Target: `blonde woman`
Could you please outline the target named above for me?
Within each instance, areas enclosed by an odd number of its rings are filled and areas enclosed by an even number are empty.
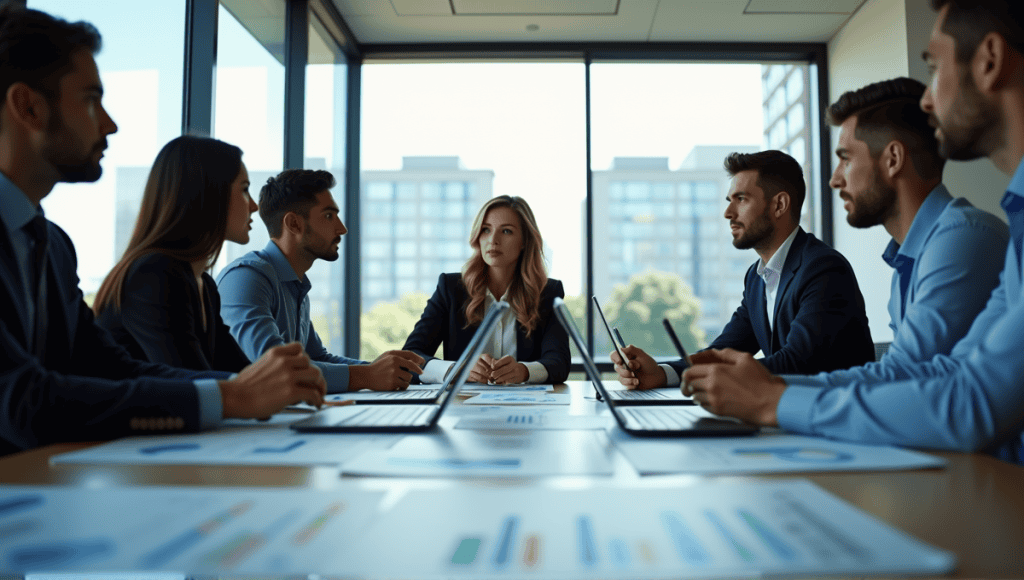
[[[542,256],[543,243],[532,210],[522,197],[498,196],[484,204],[474,222],[469,241],[473,254],[460,273],[441,274],[436,290],[403,348],[423,356],[427,361],[421,380],[428,383],[441,382],[468,343],[491,302],[504,299],[512,307],[501,321],[491,340],[470,373],[470,382],[502,384],[535,383],[562,383],[568,377],[570,358],[567,334],[554,317],[552,306],[555,297],[565,297],[562,282],[547,277]],[[443,343],[443,359],[432,356]]]

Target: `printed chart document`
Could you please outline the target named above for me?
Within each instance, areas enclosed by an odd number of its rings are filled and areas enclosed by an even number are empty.
[[[941,574],[954,568],[954,556],[924,544],[832,496],[807,481],[795,480],[757,483],[707,482],[684,488],[544,490],[478,488],[459,490],[457,500],[449,495],[453,491],[420,490],[409,493],[375,525],[358,547],[367,577],[464,578],[484,579],[495,578],[703,578],[793,575],[808,577],[837,574],[846,576],[919,574]],[[431,522],[427,535],[410,522]]]
[[[568,415],[564,408],[551,406],[537,407],[512,407],[498,406],[463,407],[460,421],[455,425],[454,429],[527,430],[563,430],[586,429],[605,429],[614,425],[614,420],[607,414],[599,416],[589,415]]]
[[[946,461],[939,457],[894,447],[859,445],[820,438],[783,434],[736,438],[663,438],[634,437],[614,427],[608,431],[609,437],[641,475],[674,473],[719,474],[805,472],[876,470],[898,470],[943,467]]]
[[[551,393],[527,391],[486,391],[466,400],[463,404],[470,405],[570,405],[570,393]]]
[[[460,391],[465,392],[506,391],[550,392],[553,392],[554,386],[550,384],[531,384],[527,383],[507,384],[498,385],[493,384],[467,383]]]
[[[558,431],[554,430],[520,431],[512,434],[496,431],[444,430],[441,435],[408,435],[387,451],[369,451],[342,464],[342,473],[350,475],[452,477],[530,477],[550,475],[612,475],[613,469],[610,456],[613,451],[605,433],[599,430],[583,431]]]
[[[137,571],[137,578],[146,578],[142,571],[227,574],[259,573],[261,577],[311,573],[327,569],[344,570],[356,558],[346,548],[374,520],[383,493],[348,488],[339,491],[226,489],[158,487],[88,489],[53,487],[0,487],[0,573],[100,571],[104,572]],[[82,574],[72,574],[66,578],[81,578]]]
[[[333,434],[329,436],[314,434],[300,434],[284,425],[254,425],[193,434],[130,437],[78,451],[52,456],[51,464],[170,464],[195,465],[337,465],[367,450],[388,448],[400,439],[402,435],[388,434]],[[304,416],[295,414],[288,423]]]

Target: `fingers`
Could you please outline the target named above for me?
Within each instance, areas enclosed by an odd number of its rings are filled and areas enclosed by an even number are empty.
[[[496,361],[492,356],[486,353],[484,353],[480,356],[480,360],[485,362],[489,368],[493,367],[493,366]]]
[[[707,364],[721,362],[721,358],[718,354],[723,351],[715,350],[704,350],[690,355],[690,360],[692,365]]]
[[[426,361],[424,358],[414,352],[401,350],[395,350],[393,351],[388,351],[381,355],[378,360],[385,355],[389,355],[396,358],[400,358],[414,363],[420,366],[424,365]]]
[[[475,368],[469,374],[468,382],[479,383],[485,384],[489,382],[487,374],[480,372]]]
[[[505,356],[501,358],[496,360],[492,358],[491,367],[492,373],[498,372],[499,370],[506,369],[510,365],[514,365],[517,361],[513,357],[509,356]]]

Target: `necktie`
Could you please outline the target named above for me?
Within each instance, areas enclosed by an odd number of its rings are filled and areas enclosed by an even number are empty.
[[[915,260],[906,256],[898,256],[894,261],[894,267],[898,274],[900,282],[901,302],[901,309],[900,313],[901,319],[905,314],[907,295]]]
[[[1004,209],[1007,214],[1009,222],[1009,228],[1018,261],[1022,260],[1022,241],[1024,241],[1024,198],[1011,192],[1007,192],[1002,204]]]
[[[31,255],[33,259],[34,277],[33,286],[36,290],[35,296],[36,302],[34,331],[32,340],[33,352],[40,361],[44,359],[48,319],[47,314],[47,285],[48,243],[47,223],[43,215],[38,215],[24,227],[33,241],[33,251]]]

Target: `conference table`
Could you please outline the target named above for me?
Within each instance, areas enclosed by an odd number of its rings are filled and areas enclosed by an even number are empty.
[[[1024,469],[983,454],[927,452],[945,459],[946,467],[901,471],[835,472],[812,472],[771,475],[667,475],[641,476],[621,453],[613,456],[614,475],[600,477],[601,481],[633,487],[670,488],[685,493],[687,488],[709,482],[718,483],[784,480],[803,478],[898,529],[936,547],[956,554],[957,566],[950,578],[1018,578],[1024,576]],[[338,469],[324,466],[283,467],[279,466],[125,465],[50,464],[51,456],[92,447],[100,442],[56,444],[0,458],[0,485],[26,485],[112,487],[156,486],[277,488],[330,490],[353,478],[368,488],[445,486],[446,480],[426,478],[346,477],[338,475]],[[594,400],[594,390],[588,381],[572,381],[555,387],[555,392],[570,394],[569,414],[586,416],[607,411],[605,405]],[[554,486],[567,476],[550,476],[503,482],[511,487]],[[460,480],[459,485],[494,486],[484,478]],[[578,483],[582,476],[571,476]],[[462,407],[462,400],[452,410]]]

